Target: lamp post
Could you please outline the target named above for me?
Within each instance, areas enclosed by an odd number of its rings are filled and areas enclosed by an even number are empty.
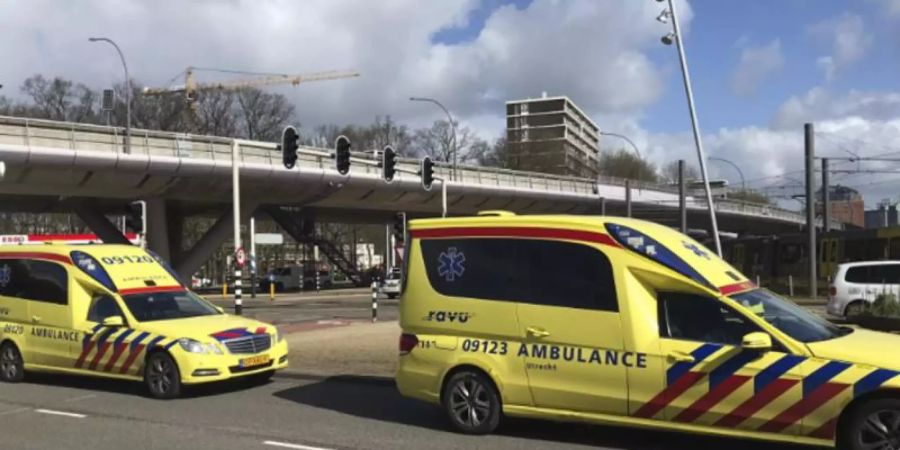
[[[740,177],[741,181],[742,191],[746,192],[746,185],[744,176],[741,169],[735,164],[731,161],[723,158],[713,157],[708,157],[708,160],[713,161],[718,161],[726,163],[732,166],[738,173]]]
[[[599,134],[603,136],[611,136],[620,138],[627,142],[632,148],[639,159],[643,159],[641,153],[638,148],[631,139],[624,135],[615,133],[601,131]]]
[[[452,137],[453,142],[451,151],[452,153],[452,166],[451,179],[457,179],[458,147],[456,132],[456,126],[452,116],[448,109],[436,99],[424,97],[410,97],[409,101],[429,102],[434,104],[441,108],[447,116],[451,127]]]
[[[111,39],[103,37],[90,37],[89,42],[106,42],[112,45],[118,53],[124,69],[125,77],[125,90],[126,112],[126,132],[125,153],[131,153],[131,99],[132,89],[126,61],[122,52],[117,44]]]
[[[707,170],[705,153],[703,147],[700,129],[697,116],[686,57],[676,10],[673,0],[656,0],[660,2],[667,1],[668,9],[663,11],[656,19],[663,23],[667,23],[670,18],[672,22],[672,31],[664,36],[661,40],[665,45],[671,45],[674,41],[677,47],[683,79],[684,88],[687,98],[692,125],[692,129],[707,200],[712,232],[717,253],[721,258],[722,254],[721,242],[718,231],[718,227]]]

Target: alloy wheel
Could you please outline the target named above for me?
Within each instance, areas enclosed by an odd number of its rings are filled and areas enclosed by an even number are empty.
[[[900,450],[900,411],[896,410],[880,410],[869,415],[857,431],[857,448],[868,450]]]
[[[17,350],[11,345],[5,345],[0,353],[0,372],[6,380],[15,380],[19,374],[19,370],[20,359]]]
[[[171,363],[165,358],[153,358],[148,369],[149,371],[147,376],[149,384],[154,391],[159,394],[167,394],[172,387],[175,375],[175,370]]]
[[[461,379],[455,384],[451,391],[449,401],[450,409],[456,420],[467,427],[474,428],[479,426],[488,419],[491,409],[491,402],[488,390],[483,386],[479,380],[474,377],[469,376]]]

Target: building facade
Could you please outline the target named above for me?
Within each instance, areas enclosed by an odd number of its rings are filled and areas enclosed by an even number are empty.
[[[598,175],[599,127],[566,96],[548,97],[544,94],[541,98],[510,101],[506,103],[507,121],[507,136],[508,166],[514,169],[540,172],[552,174],[594,178]]]
[[[864,199],[859,192],[852,188],[840,185],[835,185],[829,187],[829,216],[831,221],[840,223],[849,224],[859,228],[864,228],[866,224],[866,219]],[[820,188],[817,192],[818,199],[821,200],[822,192]],[[818,214],[821,215],[821,208],[817,206]]]
[[[876,209],[870,210],[865,212],[865,226],[869,229],[875,229],[900,225],[900,218],[898,215],[897,205],[884,202]]]

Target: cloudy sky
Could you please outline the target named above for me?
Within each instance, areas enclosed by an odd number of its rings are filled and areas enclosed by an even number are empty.
[[[0,94],[16,97],[18,85],[31,74],[60,75],[101,89],[121,80],[121,66],[111,48],[87,42],[89,35],[115,38],[127,56],[132,77],[147,85],[168,85],[187,65],[266,72],[297,73],[335,69],[358,69],[362,78],[277,88],[297,104],[299,121],[306,127],[322,123],[369,123],[377,115],[388,115],[416,127],[441,118],[440,110],[426,104],[408,102],[410,95],[438,97],[464,124],[488,139],[503,133],[505,100],[550,94],[571,96],[606,131],[627,134],[658,165],[680,158],[696,161],[675,49],[658,42],[668,27],[654,20],[664,6],[652,0],[290,0],[59,0],[6,0],[0,3],[0,28],[5,36],[0,47]],[[900,0],[681,0],[679,5],[705,143],[710,155],[731,160],[741,167],[748,185],[775,194],[793,194],[802,175],[802,123],[815,121],[819,154],[840,157],[852,155],[900,157]],[[836,168],[868,171],[833,174],[833,180],[862,190],[870,207],[884,198],[900,199],[900,164],[884,162],[842,163]],[[711,175],[739,185],[740,179],[732,167],[712,161]],[[617,149],[623,144],[610,137],[603,142],[604,149]]]

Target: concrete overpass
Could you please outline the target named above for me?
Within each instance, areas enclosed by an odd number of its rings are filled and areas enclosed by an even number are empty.
[[[171,260],[179,272],[187,275],[197,270],[217,246],[226,239],[232,226],[231,209],[232,138],[133,129],[130,154],[125,152],[123,128],[0,116],[0,161],[6,161],[7,175],[0,183],[0,210],[28,212],[64,211],[77,213],[103,239],[116,241],[115,231],[103,214],[120,213],[131,200],[146,200],[148,204],[148,238],[150,247]],[[376,160],[364,154],[353,158],[350,174],[341,176],[334,168],[329,149],[301,147],[296,168],[285,170],[275,143],[241,141],[239,153],[244,220],[259,208],[292,207],[291,211],[303,211],[296,220],[299,229],[305,219],[357,223],[386,223],[400,210],[414,216],[435,216],[442,212],[439,184],[431,192],[423,190],[418,176],[400,172],[391,184],[383,181]],[[448,185],[449,214],[471,214],[480,210],[503,209],[525,214],[550,213],[625,215],[625,180],[608,178],[593,180],[465,165],[459,169],[459,178]],[[720,200],[716,205],[721,231],[773,233],[799,230],[804,224],[803,214],[775,207]],[[678,224],[678,194],[672,187],[634,183],[631,191],[632,215],[672,225]],[[193,249],[180,248],[180,226],[186,216],[196,214],[213,215],[220,218]],[[705,228],[708,224],[704,198],[687,197],[686,201],[690,228]],[[418,169],[418,160],[401,159],[397,167],[412,173]],[[450,175],[447,165],[436,166],[437,176]]]

